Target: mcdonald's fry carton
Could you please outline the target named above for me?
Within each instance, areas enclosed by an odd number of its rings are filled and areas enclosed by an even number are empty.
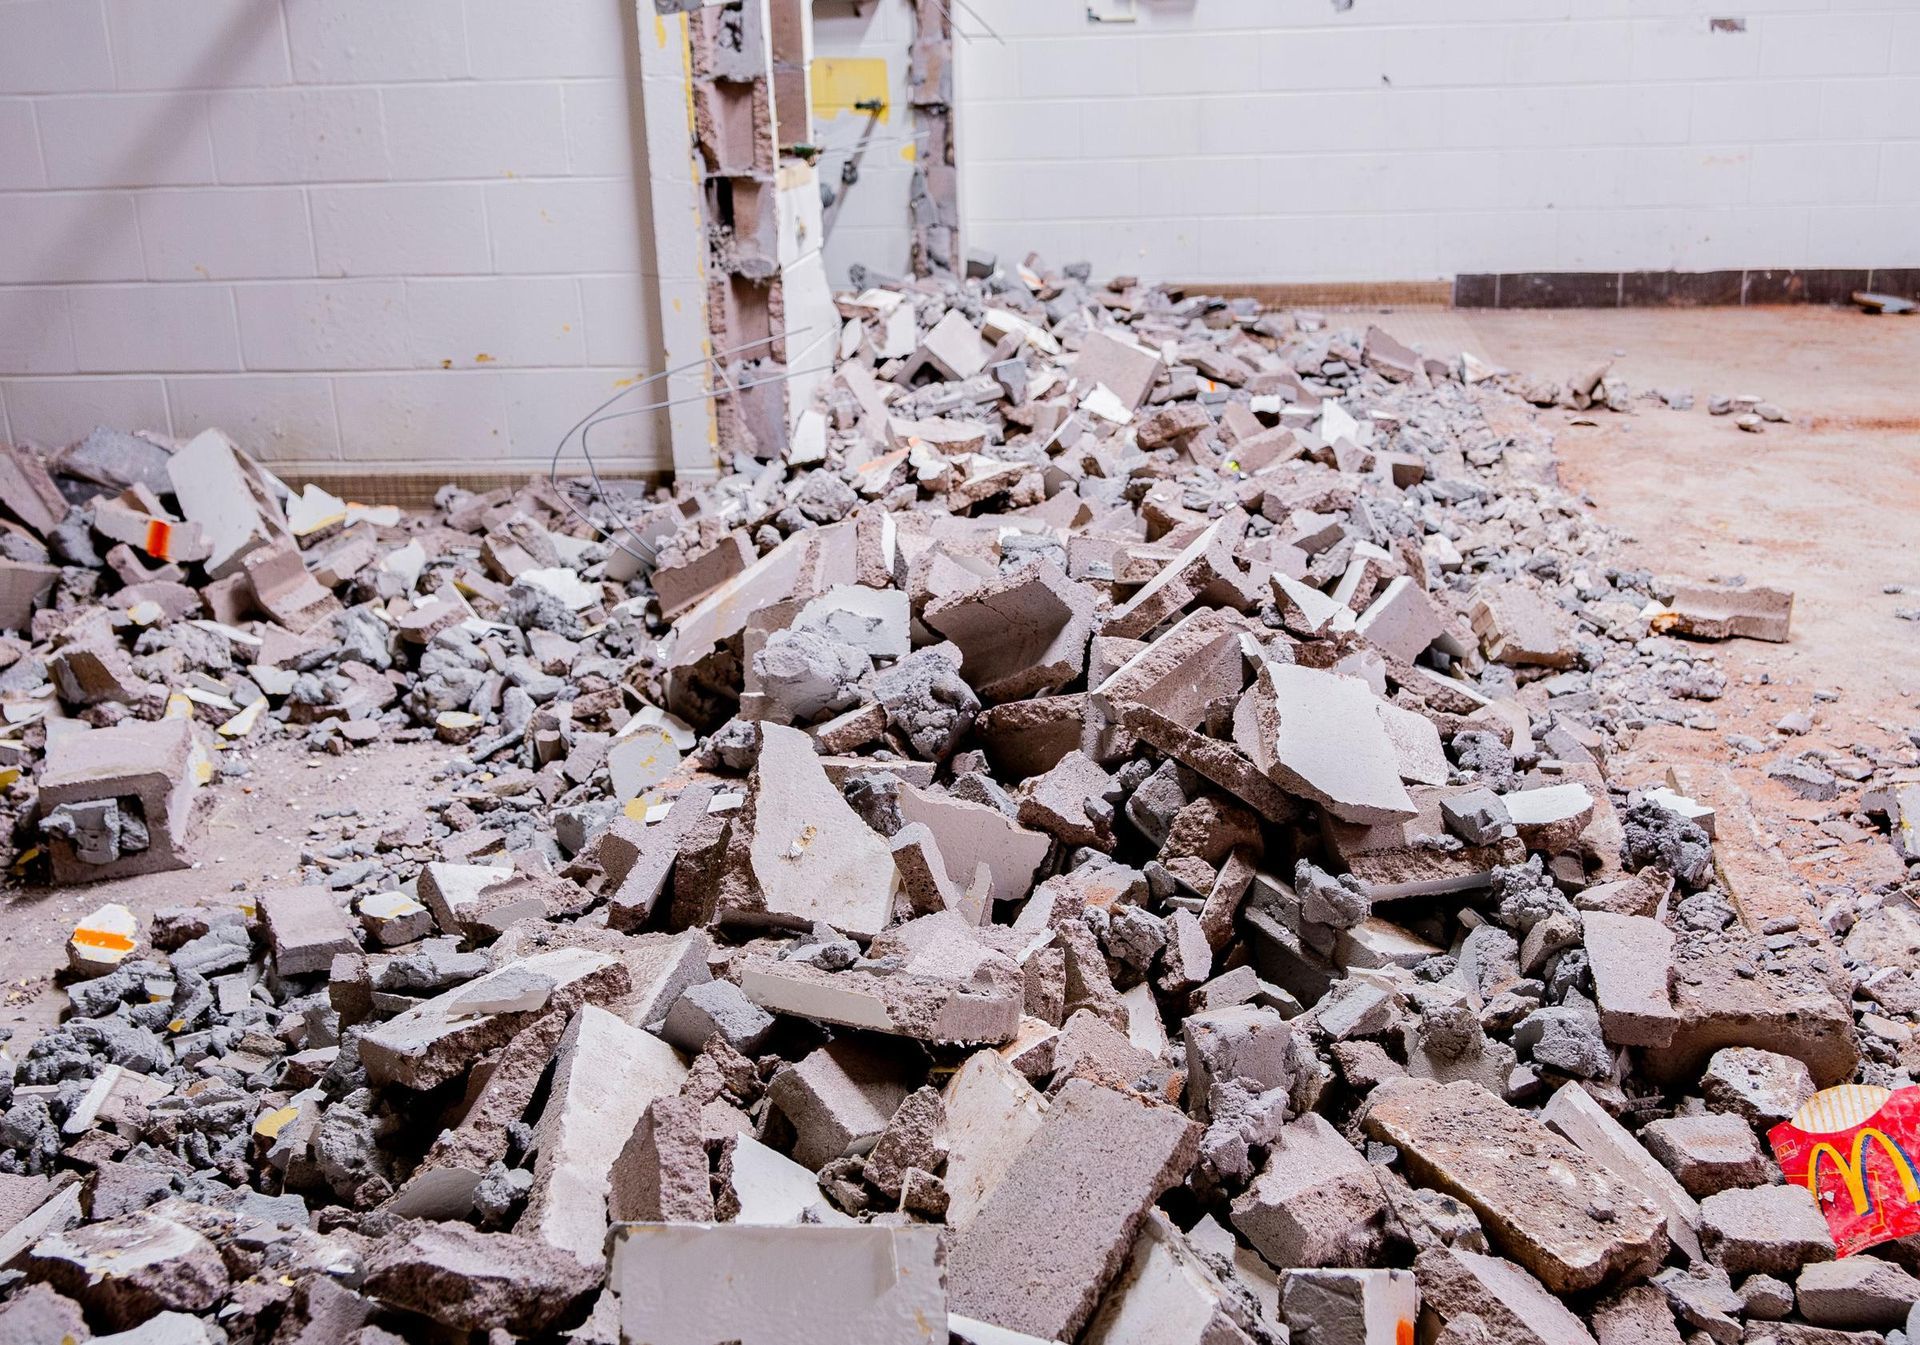
[[[1793,1117],[1770,1130],[1769,1138],[1788,1184],[1804,1184],[1814,1195],[1827,1220],[1839,1256],[1844,1256],[1875,1244],[1920,1232],[1920,1171],[1913,1156],[1920,1151],[1920,1086],[1892,1090],[1864,1085],[1842,1085],[1817,1092]]]

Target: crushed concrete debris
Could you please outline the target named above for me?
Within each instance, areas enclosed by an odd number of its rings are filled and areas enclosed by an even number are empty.
[[[10,866],[73,890],[64,1021],[11,1047],[0,1082],[0,1336],[274,1344],[456,1338],[1251,1345],[1884,1343],[1910,1328],[1912,1250],[1838,1260],[1809,1193],[1781,1185],[1761,1137],[1823,1084],[1914,1082],[1920,919],[1899,891],[1828,893],[1797,920],[1754,898],[1751,835],[1723,790],[1650,770],[1629,748],[1649,724],[1690,724],[1728,680],[1698,640],[1789,639],[1790,593],[1637,573],[1552,477],[1551,441],[1528,404],[1620,409],[1629,394],[1604,365],[1550,386],[1314,316],[969,256],[965,279],[885,280],[841,301],[846,359],[813,393],[786,453],[610,503],[589,481],[442,493],[418,514],[289,489],[217,430],[182,443],[103,430],[56,456],[0,452],[0,755]],[[279,743],[330,757],[418,743],[437,754],[431,807],[410,817],[351,799],[314,832],[297,873],[165,911],[80,886],[207,863],[203,812]],[[1785,706],[1771,773],[1808,800],[1859,790],[1849,825],[1886,827],[1900,865],[1920,865],[1918,760],[1837,751],[1818,707]],[[1783,413],[1746,398],[1715,400],[1761,426]]]

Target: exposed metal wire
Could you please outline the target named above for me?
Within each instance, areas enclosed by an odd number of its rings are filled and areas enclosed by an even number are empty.
[[[648,375],[617,391],[586,414],[561,436],[550,459],[548,481],[574,515],[603,539],[617,546],[644,564],[652,565],[653,556],[620,542],[594,519],[579,508],[561,489],[558,476],[559,464],[570,440],[581,435],[583,452],[597,499],[613,513],[610,496],[590,454],[585,451],[585,435],[593,422],[615,404],[657,382],[712,364],[719,359],[770,343],[777,338],[771,336],[753,340],[721,352],[704,354],[699,358]],[[630,527],[616,517],[614,521],[619,529],[640,540]],[[642,409],[655,410],[674,403],[670,401]]]
[[[616,392],[585,415],[560,438],[550,459],[548,480],[574,517],[588,526],[597,537],[649,567],[654,563],[658,553],[626,522],[599,472],[590,447],[591,430],[607,421],[645,414],[678,405],[705,400],[714,395],[709,391],[660,399],[612,413],[609,409],[623,399],[659,381],[709,365],[731,395],[814,373],[831,372],[833,363],[797,369],[785,369],[776,376],[735,383],[719,362],[780,339],[801,335],[813,329],[809,325],[775,336],[755,339],[649,375]],[[607,527],[578,506],[559,484],[559,465],[570,440],[575,439],[593,485],[594,498],[608,513]],[[633,539],[631,545],[617,534]]]
[[[883,149],[910,144],[917,145],[935,133],[929,128],[911,134],[846,146],[823,146],[816,157],[820,159],[850,154],[865,150]]]
[[[1002,46],[1006,45],[1005,39],[993,29],[975,9],[964,0],[952,0],[979,24],[986,34]],[[937,0],[947,19],[950,28],[955,34],[968,41],[974,41],[978,35],[968,32],[961,28],[955,20],[952,5],[948,0]]]

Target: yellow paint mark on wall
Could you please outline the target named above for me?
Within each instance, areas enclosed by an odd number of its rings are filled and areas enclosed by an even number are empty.
[[[900,155],[904,161],[911,163],[917,161],[917,144],[913,141],[909,140],[901,146]]]
[[[886,59],[876,57],[829,58],[815,58],[811,64],[812,108],[815,116],[824,119],[845,115],[867,116],[866,112],[856,107],[857,103],[877,101],[882,105],[878,121],[884,123],[888,120],[890,99],[889,78]]]

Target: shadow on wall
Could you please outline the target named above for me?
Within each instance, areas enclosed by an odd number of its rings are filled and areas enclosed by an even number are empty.
[[[163,110],[149,123],[105,181],[143,187],[142,167],[162,157],[163,151],[187,135],[206,133],[195,119],[208,89],[224,86],[223,73],[234,67],[244,67],[250,54],[265,43],[280,41],[279,5],[258,2],[235,10],[235,21],[204,54],[180,89],[153,91],[164,98]],[[31,270],[33,274],[59,279],[82,273],[87,255],[98,250],[101,240],[84,227],[63,238],[62,245]]]

